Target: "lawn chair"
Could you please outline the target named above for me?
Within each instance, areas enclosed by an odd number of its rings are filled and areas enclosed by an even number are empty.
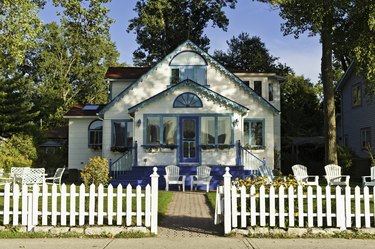
[[[63,174],[65,170],[65,168],[57,168],[53,177],[46,177],[45,180],[46,183],[49,184],[53,185],[54,184],[58,184],[60,189],[61,187],[61,182]]]
[[[303,185],[318,186],[319,182],[319,176],[309,176],[307,172],[307,167],[304,166],[299,164],[295,164],[297,165],[292,166],[292,170],[295,178],[297,181],[299,185]]]
[[[15,182],[20,184],[21,185],[32,185],[36,184],[39,185],[43,185],[45,181],[45,169],[43,168],[25,168],[22,172],[22,174],[17,174],[15,177]]]
[[[341,167],[337,165],[333,164],[330,164],[325,166],[325,170],[326,174],[325,177],[327,181],[328,186],[334,185],[345,186],[349,186],[350,175],[341,175]]]
[[[191,187],[191,191],[193,191],[194,184],[195,186],[196,184],[196,190],[198,185],[206,185],[206,191],[209,192],[210,184],[210,182],[212,178],[212,176],[210,176],[211,168],[207,166],[198,166],[197,169],[197,174],[195,175],[191,175],[190,177]]]
[[[375,166],[374,166],[370,168],[370,176],[362,176],[363,186],[375,186]]]
[[[181,169],[177,166],[171,165],[165,167],[166,173],[164,176],[166,183],[166,191],[169,191],[169,185],[176,184],[178,185],[180,191],[180,185],[182,185],[183,192],[185,192],[185,180],[186,176],[182,175],[179,174],[180,170]]]
[[[264,164],[260,164],[258,168],[259,172],[262,177],[267,177],[268,181],[267,183],[270,184],[272,183],[275,177],[272,171],[272,169],[271,169]]]

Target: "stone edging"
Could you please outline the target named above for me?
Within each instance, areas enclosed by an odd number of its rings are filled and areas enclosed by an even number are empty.
[[[296,237],[310,236],[319,235],[325,235],[329,236],[341,233],[354,234],[368,234],[375,235],[375,228],[364,228],[352,230],[341,230],[338,228],[291,228],[285,229],[279,228],[257,227],[249,227],[246,229],[232,229],[232,233],[235,234],[249,236],[255,235],[264,236],[272,236],[276,235]]]
[[[31,232],[40,232],[54,234],[58,235],[60,234],[71,233],[78,234],[91,235],[96,236],[106,234],[117,235],[121,233],[140,233],[149,234],[150,230],[145,227],[133,227],[111,226],[103,226],[81,227],[65,227],[43,226],[35,226]],[[26,226],[17,226],[16,229],[17,232],[28,232]],[[9,231],[14,230],[14,227],[10,227],[0,226],[0,231]]]

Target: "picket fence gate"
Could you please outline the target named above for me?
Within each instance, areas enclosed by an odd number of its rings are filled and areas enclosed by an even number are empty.
[[[31,186],[5,183],[4,190],[0,195],[3,199],[3,208],[0,212],[0,220],[2,220],[3,225],[26,226],[28,231],[39,225],[48,226],[67,226],[102,225],[133,226],[131,225],[149,227],[152,233],[157,234],[158,200],[158,179],[157,168],[154,166],[152,175],[150,175],[151,181],[151,186],[147,185],[143,192],[140,185],[135,188],[135,192],[131,185],[127,185],[124,190],[121,184],[114,188],[110,185],[105,189],[103,185],[99,185],[97,189],[92,183],[87,192],[85,184],[79,185],[79,191],[77,192],[74,183],[70,187],[69,193],[65,184],[62,184],[59,192],[58,185],[53,184],[50,192],[47,183],[42,186],[35,185]],[[135,209],[133,209],[133,201],[135,201]]]
[[[374,188],[371,188],[372,194],[367,186],[363,188],[355,187],[353,193],[351,187],[342,188],[338,185],[336,188],[327,186],[324,190],[320,185],[315,188],[308,186],[306,191],[301,185],[296,188],[291,187],[286,188],[282,187],[276,188],[272,186],[268,188],[262,186],[257,189],[253,185],[249,188],[243,187],[238,187],[232,184],[228,166],[224,175],[224,186],[218,187],[216,197],[215,220],[215,225],[224,222],[224,233],[227,234],[231,232],[232,228],[252,226],[264,226],[285,228],[290,227],[337,227],[344,231],[347,228],[375,227],[375,193]]]

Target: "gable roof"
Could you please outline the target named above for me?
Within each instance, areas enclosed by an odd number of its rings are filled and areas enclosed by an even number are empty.
[[[105,75],[105,78],[108,79],[137,79],[139,78],[148,71],[150,70],[150,67],[109,67]]]
[[[133,113],[156,100],[170,93],[183,86],[187,86],[199,92],[206,97],[212,100],[220,103],[233,109],[238,111],[243,114],[246,114],[249,109],[246,107],[230,99],[225,97],[214,91],[189,79],[186,79],[176,84],[157,94],[139,103],[134,106],[129,108],[129,113]]]
[[[242,80],[223,66],[213,58],[206,52],[201,49],[191,41],[187,40],[160,61],[146,73],[144,74],[137,80],[131,84],[113,99],[101,110],[99,114],[102,115],[111,107],[116,103],[122,99],[128,92],[128,91],[132,89],[137,85],[152,72],[158,68],[165,60],[170,59],[175,55],[182,51],[182,47],[188,46],[194,51],[198,52],[199,54],[212,64],[220,71],[229,77],[236,82],[239,86],[252,95],[255,99],[268,108],[273,112],[278,114],[281,112],[265,99],[257,94],[254,90],[242,82]]]
[[[339,81],[337,85],[335,90],[337,91],[341,91],[348,79],[352,74],[354,70],[355,65],[354,60],[353,60],[348,68],[344,74]]]
[[[102,109],[102,108],[106,106],[103,104],[96,105],[99,107],[95,110],[84,110],[84,107],[87,105],[85,104],[78,104],[74,106],[64,115],[65,118],[76,117],[83,117],[81,116],[88,117],[96,117],[97,115]]]

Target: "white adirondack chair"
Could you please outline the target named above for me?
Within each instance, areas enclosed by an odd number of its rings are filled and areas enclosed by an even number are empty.
[[[45,182],[48,184],[58,184],[60,188],[61,186],[61,181],[63,174],[65,170],[65,168],[57,168],[53,177],[47,177],[45,178]]]
[[[292,166],[292,169],[294,176],[296,179],[299,185],[303,185],[318,186],[319,182],[319,176],[308,175],[306,166],[299,164],[295,164],[297,165]]]
[[[328,186],[335,185],[349,186],[350,175],[341,175],[341,167],[337,165],[333,164],[330,164],[325,166],[325,170],[326,174],[325,177],[327,181]]]
[[[362,176],[363,186],[375,186],[375,166],[374,166],[370,168],[370,176]]]
[[[198,166],[197,169],[197,174],[195,175],[191,175],[190,178],[191,186],[191,190],[192,192],[195,184],[196,186],[196,190],[198,185],[206,185],[206,191],[209,192],[210,180],[211,182],[212,176],[210,176],[211,168],[207,166]]]
[[[182,185],[183,192],[185,192],[185,182],[186,176],[182,175],[180,175],[180,169],[178,166],[172,165],[170,165],[165,167],[166,173],[164,176],[166,183],[166,191],[169,191],[169,185],[176,184],[178,185],[180,191],[180,185]]]

